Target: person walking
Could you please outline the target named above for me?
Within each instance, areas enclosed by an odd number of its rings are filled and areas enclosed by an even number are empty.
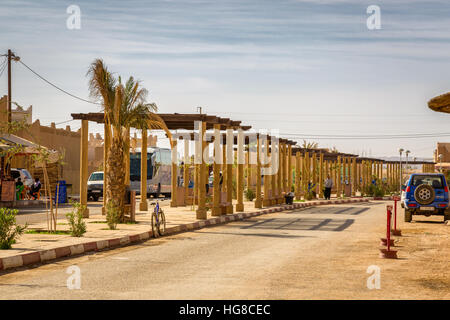
[[[330,200],[331,194],[331,190],[333,186],[333,182],[329,175],[327,175],[327,180],[326,178],[325,183],[324,188],[325,186],[324,195],[326,200]]]

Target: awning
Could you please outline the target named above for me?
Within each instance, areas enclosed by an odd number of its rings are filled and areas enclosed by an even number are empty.
[[[439,112],[450,113],[450,92],[438,96],[431,99],[428,103],[429,108],[435,111]]]

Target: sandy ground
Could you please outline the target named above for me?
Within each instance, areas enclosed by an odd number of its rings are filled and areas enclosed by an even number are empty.
[[[373,202],[368,204],[351,204],[310,208],[267,215],[224,225],[181,234],[111,251],[101,252],[73,259],[62,260],[36,268],[23,268],[13,273],[0,273],[0,298],[5,299],[450,299],[450,226],[442,224],[442,217],[415,217],[413,223],[398,222],[404,236],[395,238],[399,260],[379,259],[379,238],[385,234],[385,202]],[[67,278],[66,269],[72,265],[77,265],[81,271],[81,290],[69,290],[66,285]],[[367,289],[367,268],[372,265],[379,266],[381,289]],[[403,220],[403,214],[399,213],[399,220]]]

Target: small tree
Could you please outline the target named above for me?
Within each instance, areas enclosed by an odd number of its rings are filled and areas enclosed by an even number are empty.
[[[57,223],[57,206],[55,211],[54,211],[52,198],[50,181],[48,177],[47,167],[49,163],[55,163],[53,162],[63,163],[64,156],[64,152],[51,151],[39,145],[37,149],[38,153],[33,156],[33,160],[35,161],[35,165],[43,168],[44,179],[45,193],[47,197],[46,207],[47,215],[47,226],[49,231],[56,231]],[[48,209],[48,202],[49,200],[50,216]],[[58,201],[58,195],[56,195],[56,201]]]
[[[24,232],[27,227],[27,223],[25,226],[21,226],[16,223],[16,216],[18,212],[16,209],[0,208],[0,249],[10,249],[15,242],[18,237]]]
[[[120,221],[120,210],[116,202],[117,201],[113,199],[107,203],[106,212],[106,219],[108,226],[111,230],[115,230],[117,226],[117,225]]]
[[[252,188],[247,188],[245,191],[245,196],[248,201],[253,201],[253,200],[255,197],[255,193]]]
[[[68,221],[71,235],[75,237],[82,237],[83,235],[86,231],[86,224],[83,219],[83,212],[84,212],[86,208],[87,207],[78,202],[72,202],[71,204],[73,208],[71,212],[66,214],[66,217]]]

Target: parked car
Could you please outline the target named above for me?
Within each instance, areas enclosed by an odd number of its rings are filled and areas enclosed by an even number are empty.
[[[405,190],[404,203],[405,212],[404,216],[405,222],[411,222],[413,215],[423,215],[427,216],[436,215],[444,215],[444,221],[450,220],[450,214],[445,212],[449,205],[448,186],[444,175],[440,173],[421,173],[419,174],[412,174],[406,184],[401,188]]]
[[[104,176],[103,171],[98,171],[97,172],[93,172],[90,176],[87,183],[88,195],[88,199],[91,198],[95,201],[98,201],[99,198],[103,196],[103,195]]]
[[[402,185],[401,192],[400,204],[402,208],[405,208],[404,202],[406,194],[406,185],[408,184],[409,178],[408,176],[408,178],[404,183],[404,185]]]
[[[34,182],[34,181],[31,175],[28,170],[21,168],[11,168],[11,174],[15,181],[17,182],[18,178],[20,177],[23,184],[26,186],[30,187]]]

